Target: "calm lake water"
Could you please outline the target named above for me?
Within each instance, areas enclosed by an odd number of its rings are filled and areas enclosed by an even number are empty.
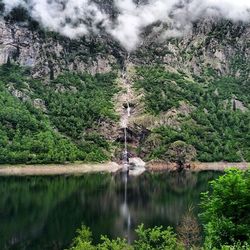
[[[84,224],[91,228],[95,237],[95,242],[102,233],[112,237],[122,236],[133,240],[134,236],[133,231],[137,225],[143,223],[147,226],[161,225],[168,226],[176,226],[190,205],[195,206],[195,213],[198,213],[198,208],[200,193],[207,190],[209,181],[215,178],[220,174],[213,172],[204,172],[202,173],[172,173],[151,174],[147,173],[139,177],[128,179],[127,183],[121,175],[95,174],[90,174],[82,176],[38,177],[0,177],[0,249],[35,250],[55,250],[67,248],[74,237],[77,228]]]

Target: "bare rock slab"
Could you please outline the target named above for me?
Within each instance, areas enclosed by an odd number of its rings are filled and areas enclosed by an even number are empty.
[[[134,158],[130,158],[129,161],[130,168],[129,175],[133,176],[137,176],[140,175],[146,171],[146,167],[145,169],[146,164],[142,159],[137,157],[132,157]]]

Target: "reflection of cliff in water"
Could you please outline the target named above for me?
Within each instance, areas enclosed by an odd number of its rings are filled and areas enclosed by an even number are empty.
[[[138,224],[143,223],[147,226],[151,227],[157,225],[164,225],[166,226],[170,225],[176,227],[180,221],[183,215],[188,210],[191,205],[195,207],[194,213],[198,214],[198,204],[200,200],[200,193],[208,189],[208,182],[220,174],[212,172],[200,173],[182,172],[184,173],[172,173],[150,174],[148,173],[136,178],[130,178],[128,182],[127,201],[130,214],[131,226],[132,235],[134,230]],[[115,230],[121,234],[119,235],[125,235],[125,229],[121,226],[124,224],[122,217],[118,217],[116,220],[116,226]],[[116,195],[119,195],[120,191],[123,187],[118,187]],[[119,186],[119,182],[118,180],[117,186]],[[118,231],[122,229],[123,228],[123,231]]]
[[[146,174],[136,178],[129,178],[127,183],[126,204],[126,211],[129,211],[129,223],[131,223],[131,229],[128,233],[128,213],[124,214],[124,184],[119,176],[97,174],[78,177],[1,177],[0,186],[0,193],[1,197],[0,204],[0,250],[7,246],[11,249],[63,249],[68,246],[75,234],[75,230],[84,224],[90,227],[96,240],[101,233],[113,237],[119,236],[128,237],[129,232],[133,240],[133,230],[138,224],[143,223],[147,226],[162,225],[169,225],[176,226],[190,204],[196,205],[199,201],[199,193],[207,189],[208,181],[217,174],[209,172],[210,173],[189,173],[177,174],[173,173],[155,174]]]
[[[70,242],[75,234],[75,229],[81,226],[81,219],[83,211],[87,219],[89,210],[82,211],[77,207],[88,206],[91,211],[91,206],[102,209],[101,205],[102,199],[99,200],[100,204],[97,204],[96,200],[90,198],[95,196],[98,190],[104,190],[103,199],[105,196],[105,186],[110,184],[111,177],[107,175],[96,175],[90,177],[88,175],[81,177],[9,177],[1,177],[0,186],[0,193],[1,197],[0,202],[0,250],[7,246],[13,249],[20,249],[20,245],[25,249],[43,249],[44,246],[51,249],[52,245],[57,249],[65,248],[65,243]],[[97,209],[93,209],[89,215],[91,217],[98,213]]]

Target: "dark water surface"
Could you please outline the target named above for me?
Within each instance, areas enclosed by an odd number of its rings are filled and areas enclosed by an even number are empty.
[[[147,226],[161,225],[168,226],[176,226],[191,204],[195,207],[195,213],[198,213],[198,206],[200,193],[207,190],[209,181],[215,178],[220,174],[213,172],[205,172],[201,173],[172,173],[151,174],[147,173],[139,177],[127,179],[127,196],[125,190],[125,182],[121,176],[114,176],[106,174],[92,174],[81,176],[61,177],[0,177],[0,249],[36,250],[61,249],[68,247],[74,236],[77,228],[84,224],[91,228],[95,237],[99,237],[102,233],[112,237],[121,236],[133,239],[133,229],[139,224],[143,223]]]

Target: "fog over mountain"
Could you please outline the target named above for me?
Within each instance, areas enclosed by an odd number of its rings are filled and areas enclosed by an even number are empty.
[[[0,163],[9,164],[20,163],[59,163],[80,161],[89,162],[104,162],[110,160],[118,162],[131,156],[140,158],[144,161],[158,160],[171,161],[172,148],[179,145],[185,146],[199,162],[250,162],[249,128],[250,122],[250,48],[249,44],[250,30],[250,1],[243,0],[97,0],[0,0],[0,150]]]
[[[22,6],[28,10],[33,18],[38,21],[45,27],[49,29],[60,33],[71,38],[75,38],[92,33],[98,33],[104,30],[111,35],[117,40],[129,51],[133,50],[138,46],[141,41],[141,32],[148,26],[160,22],[164,24],[161,28],[162,38],[182,36],[192,28],[192,23],[202,17],[219,17],[236,21],[250,22],[250,1],[246,0],[223,0],[219,1],[215,0],[150,0],[146,1],[120,0],[115,0],[111,1],[112,8],[117,12],[113,15],[110,15],[109,11],[104,5],[108,3],[102,3],[86,0],[13,0],[3,0],[5,7],[5,12],[7,13],[17,6]]]

